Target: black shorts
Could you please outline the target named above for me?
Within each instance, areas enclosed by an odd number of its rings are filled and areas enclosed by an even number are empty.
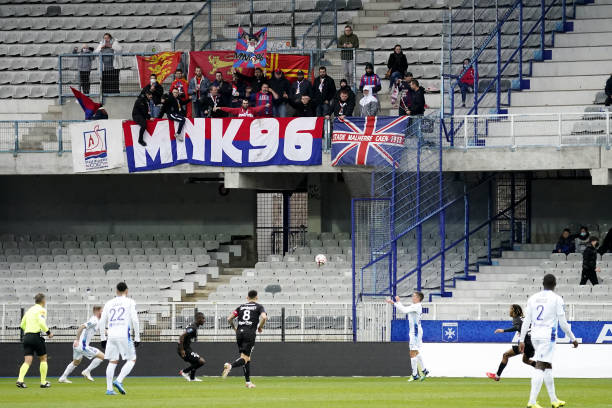
[[[32,356],[35,354],[38,356],[43,356],[47,354],[45,342],[44,338],[37,333],[28,333],[24,335],[23,340],[24,356]]]
[[[253,332],[245,330],[239,330],[237,333],[236,338],[240,354],[245,354],[246,356],[250,356],[255,344],[256,334]]]
[[[180,349],[176,351],[182,359],[186,362],[191,363],[191,364],[198,363],[200,359],[201,358],[199,354],[194,352],[190,349],[185,349],[185,357],[182,357],[181,354]]]
[[[528,357],[529,358],[533,358],[535,354],[535,350],[532,343],[531,338],[528,334],[525,339],[525,346],[524,355]],[[516,355],[520,354],[519,345],[515,345],[511,347]]]

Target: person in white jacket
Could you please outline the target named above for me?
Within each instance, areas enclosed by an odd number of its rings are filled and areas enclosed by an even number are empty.
[[[103,71],[110,70],[114,68],[120,69],[122,67],[119,66],[120,62],[119,58],[115,58],[112,54],[122,53],[122,48],[118,40],[112,37],[111,33],[105,33],[102,40],[100,42],[94,52],[104,54],[109,54],[108,56],[103,54],[102,59]]]
[[[410,344],[409,342],[412,372],[412,377],[407,381],[412,381],[419,380],[423,381],[430,372],[425,368],[421,351],[423,331],[421,326],[422,310],[422,301],[425,295],[421,292],[417,291],[412,294],[412,305],[406,306],[401,303],[399,295],[394,299],[387,299],[386,302],[394,305],[397,310],[408,315],[409,325],[409,330]],[[422,375],[419,377],[418,368],[420,366]]]
[[[105,348],[105,356],[109,361],[106,372],[107,388],[106,395],[116,395],[113,386],[122,394],[126,394],[123,381],[134,367],[136,360],[136,353],[135,348],[140,344],[140,327],[134,300],[128,297],[128,288],[125,282],[119,282],[116,287],[117,297],[107,302],[103,309],[99,324],[100,336],[103,348]],[[126,361],[118,377],[113,381],[115,371],[120,357]]]

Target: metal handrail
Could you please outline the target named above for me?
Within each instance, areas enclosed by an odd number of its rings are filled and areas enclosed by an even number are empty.
[[[337,26],[337,7],[336,0],[330,0],[324,10],[322,10],[318,18],[313,22],[302,36],[302,48],[305,48],[305,44],[306,38],[310,32],[312,30],[316,27],[319,27],[319,42],[320,40],[320,28],[322,21],[323,16],[328,12],[331,6],[333,6],[334,18],[334,34],[333,39],[329,42],[325,48],[328,48],[332,43],[337,42],[337,32],[336,34]]]

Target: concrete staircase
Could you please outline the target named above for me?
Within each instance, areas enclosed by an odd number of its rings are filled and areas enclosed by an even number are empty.
[[[193,294],[183,296],[182,301],[187,302],[193,302],[206,301],[211,293],[215,292],[220,285],[229,284],[232,277],[237,276],[242,276],[244,268],[220,268],[219,274],[218,278],[209,278],[205,286],[200,286],[196,287]]]

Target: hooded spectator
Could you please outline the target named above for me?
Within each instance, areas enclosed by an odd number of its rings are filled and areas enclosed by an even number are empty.
[[[465,73],[460,77],[458,84],[461,92],[462,105],[465,109],[466,95],[470,88],[473,92],[475,80],[475,72],[473,67],[466,68],[470,65],[471,59],[467,58],[463,60],[462,73],[465,69]]]
[[[332,110],[332,105],[336,91],[335,81],[327,75],[326,67],[323,66],[319,68],[319,76],[313,81],[313,99],[316,106],[316,112],[317,116],[326,116],[330,114]]]
[[[302,95],[299,101],[295,101],[291,99],[289,100],[289,104],[294,108],[295,112],[295,117],[312,117],[316,116],[315,107],[309,95]]]
[[[363,96],[360,101],[361,111],[361,117],[376,116],[379,109],[379,103],[377,98],[373,94],[373,85],[365,85],[363,88]]]
[[[340,87],[336,93],[335,98],[337,102],[340,98],[340,94],[344,89],[348,92],[349,97],[349,101],[351,101],[354,107],[356,100],[355,94],[351,88],[348,84],[348,81],[345,79],[341,79],[340,82]]]
[[[397,83],[397,81],[403,78],[408,68],[408,63],[405,54],[403,54],[401,46],[398,43],[394,48],[388,59],[387,65],[390,82],[390,87]]]
[[[564,229],[555,246],[554,253],[563,253],[565,254],[574,253],[576,249],[575,244],[575,240],[576,236],[571,234],[570,229]]]
[[[286,117],[287,115],[286,103],[289,97],[291,90],[291,84],[284,74],[280,68],[274,71],[271,79],[267,81],[271,89],[280,97],[278,99],[274,99],[272,107],[273,109],[273,117]]]
[[[152,100],[152,93],[149,91],[145,91],[144,95],[140,95],[136,100],[132,112],[132,117],[133,121],[137,123],[140,127],[138,143],[143,146],[147,145],[143,138],[146,130],[147,124],[147,120],[151,118],[150,103],[148,102]]]
[[[381,82],[379,77],[374,73],[374,69],[372,63],[367,63],[365,67],[365,74],[361,78],[359,89],[361,91],[363,91],[364,87],[368,85],[372,85],[372,95],[376,95],[381,89]]]
[[[342,118],[346,116],[352,117],[355,105],[354,101],[351,101],[348,91],[349,90],[343,89],[340,90],[340,98],[334,101],[333,110],[334,116]]]
[[[79,73],[79,79],[81,91],[85,94],[89,94],[90,90],[90,77],[91,67],[92,63],[95,58],[92,54],[95,48],[90,47],[86,44],[82,44],[81,48],[75,47],[73,51],[74,54],[80,54],[77,60],[78,69]]]
[[[188,92],[193,102],[193,117],[199,118],[204,117],[203,101],[207,95],[210,85],[210,81],[206,77],[202,75],[202,69],[198,66],[196,66],[194,72],[194,76],[189,82],[188,88]]]

